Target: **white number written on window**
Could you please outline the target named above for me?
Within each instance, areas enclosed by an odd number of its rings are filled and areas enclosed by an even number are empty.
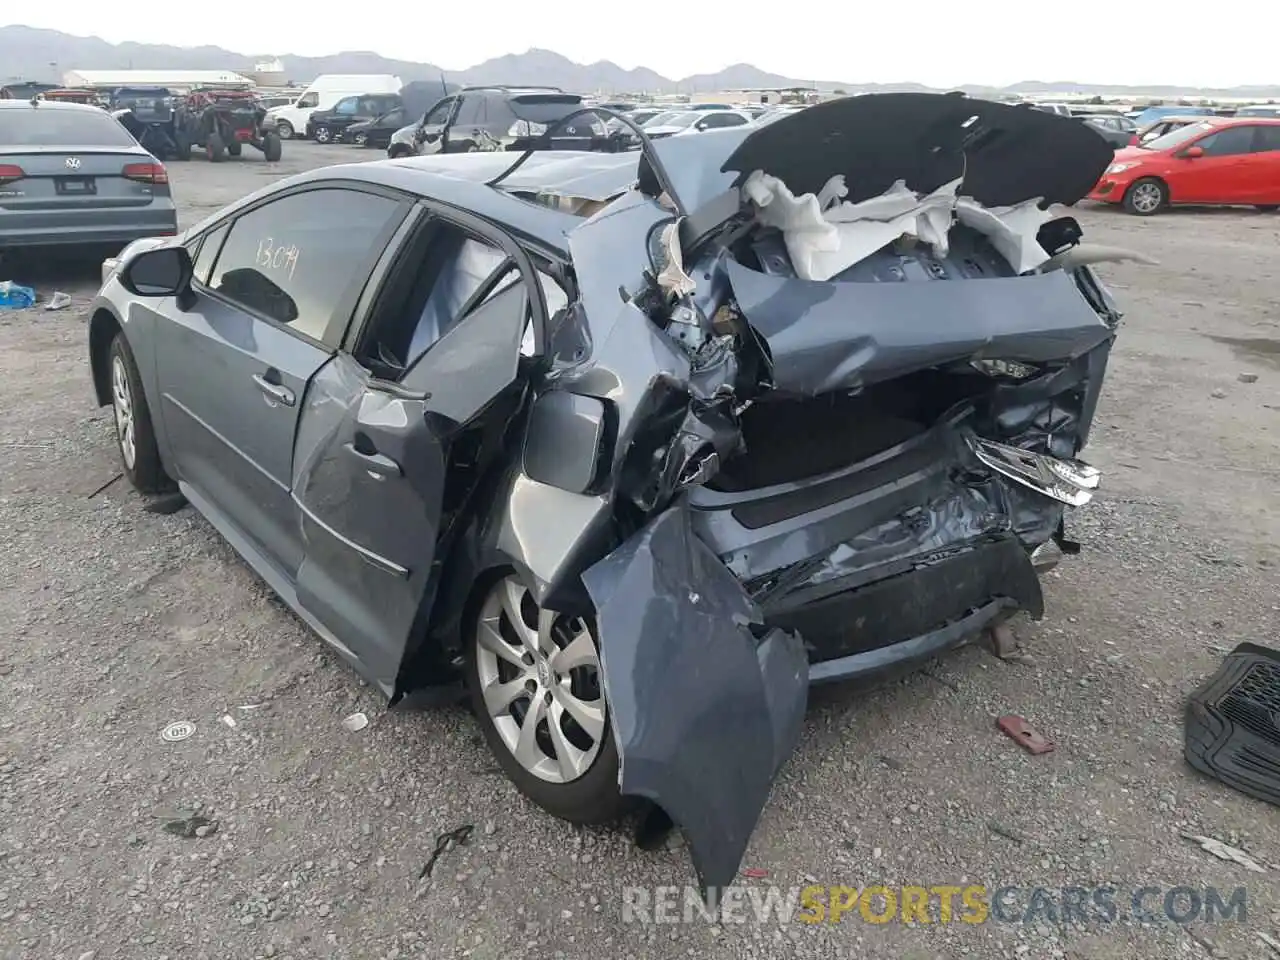
[[[256,259],[256,265],[263,270],[277,271],[292,279],[295,271],[299,256],[299,248],[295,245],[276,244],[271,236],[261,239],[258,245]]]

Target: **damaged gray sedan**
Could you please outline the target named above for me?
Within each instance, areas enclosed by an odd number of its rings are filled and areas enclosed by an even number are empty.
[[[835,100],[767,125],[645,143],[638,153],[487,154],[392,160],[311,170],[255,193],[174,239],[136,243],[106,265],[89,332],[97,402],[113,406],[122,462],[136,488],[176,507],[189,500],[314,630],[391,698],[464,682],[488,744],[518,789],[552,814],[577,822],[603,822],[639,806],[685,832],[700,882],[710,891],[731,882],[776,775],[798,740],[809,683],[849,679],[939,654],[1017,611],[1043,613],[1037,570],[1055,562],[1064,542],[1063,510],[1088,501],[1100,479],[1081,459],[1120,315],[1088,264],[1130,254],[1082,245],[1079,224],[1049,209],[1082,198],[1111,159],[1107,145],[1076,121],[960,97],[903,94]]]

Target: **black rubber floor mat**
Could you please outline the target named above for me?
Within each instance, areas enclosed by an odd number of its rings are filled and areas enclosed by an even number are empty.
[[[1229,654],[1218,671],[1191,695],[1187,705],[1185,723],[1185,757],[1194,768],[1248,795],[1280,806],[1280,651],[1245,642]]]

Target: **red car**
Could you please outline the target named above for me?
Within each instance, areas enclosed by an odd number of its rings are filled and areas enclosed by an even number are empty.
[[[1265,212],[1280,208],[1280,119],[1205,117],[1146,143],[1117,150],[1114,159],[1088,197],[1093,200],[1122,205],[1126,211],[1138,215],[1152,215],[1173,204],[1252,205]]]

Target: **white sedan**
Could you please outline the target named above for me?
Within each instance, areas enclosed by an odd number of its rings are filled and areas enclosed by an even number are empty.
[[[694,134],[713,129],[746,125],[752,122],[752,118],[744,112],[727,108],[723,110],[705,110],[678,112],[667,115],[659,115],[643,126],[644,132],[651,138],[661,138],[669,136]]]

